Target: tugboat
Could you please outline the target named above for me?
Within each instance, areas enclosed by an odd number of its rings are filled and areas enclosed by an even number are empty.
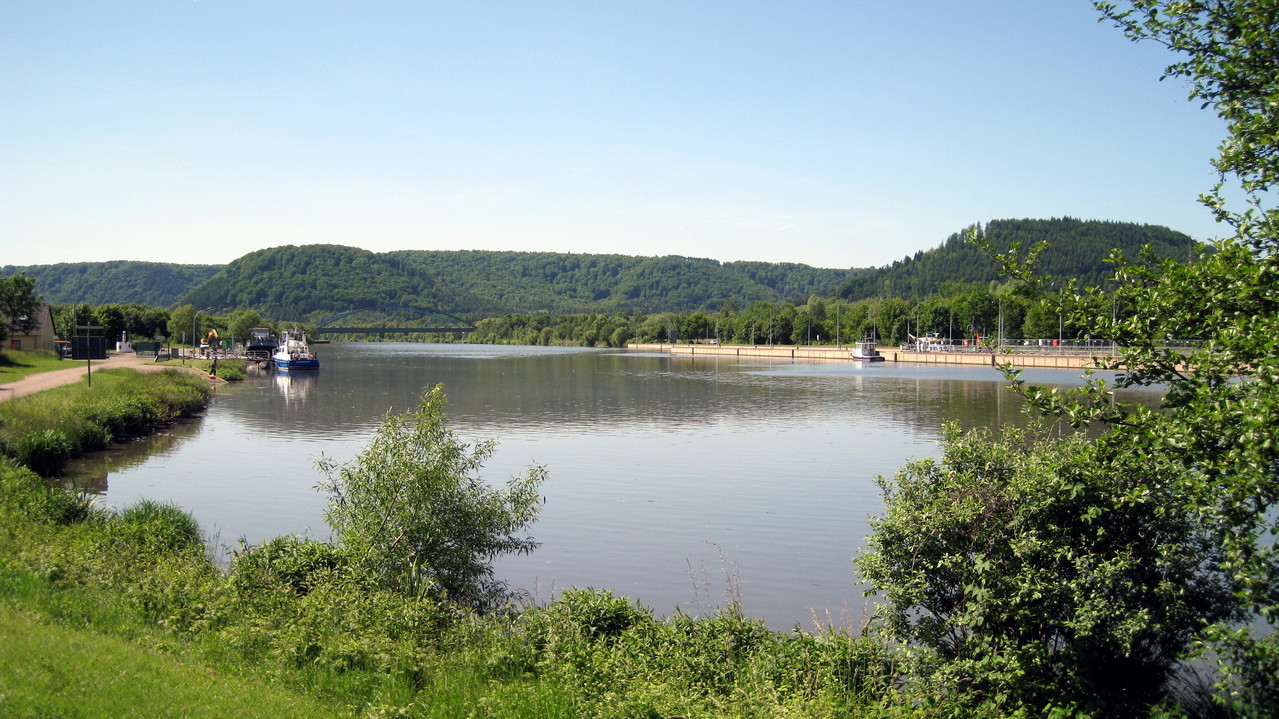
[[[252,328],[249,332],[249,338],[245,344],[245,350],[247,359],[261,361],[270,360],[278,348],[278,342],[267,328]]]
[[[285,331],[282,336],[278,348],[273,357],[277,369],[286,371],[293,370],[319,370],[319,362],[315,354],[308,349],[305,333]]]

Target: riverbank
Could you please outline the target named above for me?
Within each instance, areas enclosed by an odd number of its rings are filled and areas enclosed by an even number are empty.
[[[88,374],[110,369],[130,368],[143,372],[155,372],[171,369],[184,371],[207,377],[205,370],[191,365],[184,366],[167,363],[156,363],[153,358],[140,357],[132,353],[113,353],[105,360],[85,362],[66,360],[67,368],[31,374],[18,380],[0,384],[0,402],[84,381]]]
[[[46,477],[58,476],[70,458],[150,433],[180,418],[192,416],[206,407],[213,392],[205,374],[158,366],[155,371],[137,371],[122,361],[113,366],[109,362],[100,365],[92,383],[78,381],[84,369],[54,371],[29,376],[11,386],[9,400],[0,404],[0,454]]]
[[[1006,354],[994,353],[988,351],[918,352],[883,347],[878,350],[887,362],[900,362],[978,366],[996,366],[1006,363],[1023,368],[1084,369],[1095,367],[1097,361],[1093,355],[1040,352],[1014,352]],[[627,345],[628,350],[695,357],[756,357],[801,361],[830,362],[853,362],[850,347],[818,346],[682,344],[632,343]]]

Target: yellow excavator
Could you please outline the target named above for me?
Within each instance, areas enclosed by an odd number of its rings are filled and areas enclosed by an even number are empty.
[[[216,349],[218,347],[219,337],[216,329],[211,329],[204,339],[202,339],[200,345],[202,350]]]

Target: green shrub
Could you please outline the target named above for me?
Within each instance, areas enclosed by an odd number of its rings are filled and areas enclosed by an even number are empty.
[[[507,599],[504,585],[493,578],[491,561],[499,555],[531,552],[538,544],[522,534],[535,518],[541,503],[538,489],[545,472],[534,467],[526,477],[512,477],[504,490],[493,487],[476,475],[496,445],[484,441],[472,447],[460,442],[445,422],[443,389],[438,385],[424,393],[417,413],[387,416],[369,444],[354,461],[342,465],[323,459],[316,463],[328,478],[319,485],[331,495],[325,517],[357,571],[394,590],[446,599],[469,607],[489,609],[501,606]]]
[[[1230,580],[1215,568],[1212,546],[1192,512],[1177,501],[1175,484],[1182,470],[1168,462],[1109,452],[1079,436],[1043,440],[1007,427],[998,439],[985,430],[963,434],[952,424],[945,429],[943,459],[912,462],[891,479],[880,478],[885,495],[885,515],[872,521],[869,550],[857,558],[857,566],[882,598],[875,622],[890,638],[914,648],[914,677],[920,694],[977,706],[994,700],[1007,710],[1044,711],[1051,706],[1071,706],[1100,715],[1119,716],[1143,713],[1164,697],[1165,684],[1199,631],[1211,622],[1235,619]]]
[[[218,361],[216,375],[220,379],[227,381],[242,381],[246,376],[246,361],[241,359],[224,359]]]
[[[546,610],[547,614],[573,627],[578,635],[590,641],[615,639],[633,627],[654,621],[651,611],[633,600],[616,595],[609,591],[588,589],[566,589],[556,601],[552,602]]]
[[[7,459],[0,462],[0,500],[7,509],[31,521],[48,524],[67,525],[100,518],[104,515],[96,506],[93,496],[82,492],[49,486],[29,468],[17,465],[14,460]]]
[[[125,509],[111,519],[108,526],[113,535],[125,543],[157,555],[202,552],[204,548],[201,530],[193,516],[175,505],[148,500],[141,500]]]
[[[49,477],[58,475],[71,457],[74,448],[66,433],[59,429],[45,429],[27,433],[19,438],[15,452],[16,459],[42,476]]]
[[[278,537],[258,545],[244,547],[235,554],[231,567],[230,577],[233,583],[243,587],[257,587],[265,585],[278,584],[290,587],[299,594],[307,594],[315,583],[322,580],[328,575],[346,566],[347,559],[340,549],[329,543],[293,535]]]

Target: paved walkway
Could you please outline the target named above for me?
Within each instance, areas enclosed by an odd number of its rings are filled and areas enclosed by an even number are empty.
[[[0,384],[0,401],[27,395],[61,386],[85,381],[85,375],[89,370],[83,362],[75,361],[73,367],[28,375],[22,379],[10,383]],[[125,367],[133,368],[143,371],[159,371],[165,369],[182,369],[182,365],[155,363],[152,358],[140,357],[130,352],[120,354],[109,354],[107,360],[92,362],[92,371]],[[185,369],[204,375],[204,372],[187,365]]]

